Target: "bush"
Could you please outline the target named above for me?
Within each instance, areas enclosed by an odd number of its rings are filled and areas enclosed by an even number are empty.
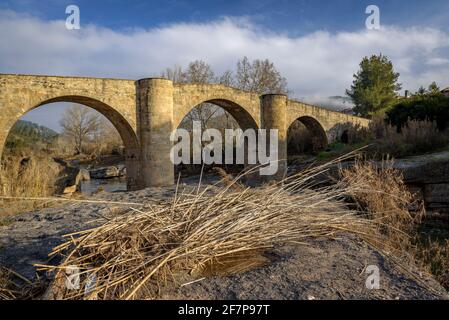
[[[445,130],[449,125],[449,99],[440,93],[430,93],[426,94],[419,94],[407,99],[401,99],[386,112],[386,121],[393,126],[397,127],[398,131],[401,131],[409,121],[423,121],[436,122],[438,129],[441,131]]]
[[[351,126],[346,131],[347,144],[345,148],[341,148],[340,144],[336,143],[330,146],[331,151],[320,153],[320,158],[324,159],[336,157],[361,147],[368,145],[365,151],[370,158],[382,159],[386,155],[397,158],[416,155],[435,151],[448,145],[449,139],[448,130],[444,131],[439,130],[437,121],[421,120],[409,120],[403,124],[400,130],[388,123],[383,117],[377,116],[372,119],[367,129],[359,126]]]
[[[388,155],[395,157],[402,157],[420,154],[437,150],[447,145],[449,141],[449,137],[443,132],[439,130],[436,121],[420,121],[413,120],[405,122],[400,132],[393,126],[377,121],[372,123],[370,127],[373,142],[368,151],[371,155],[377,154],[381,156]]]

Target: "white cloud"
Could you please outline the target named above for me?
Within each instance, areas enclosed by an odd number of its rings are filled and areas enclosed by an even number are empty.
[[[170,25],[148,30],[136,29],[120,32],[92,25],[83,25],[81,30],[66,30],[64,21],[44,21],[37,18],[8,11],[0,11],[0,73],[23,73],[128,78],[135,79],[157,75],[167,66],[184,65],[195,59],[202,59],[208,62],[219,72],[233,68],[237,60],[246,54],[250,59],[267,58],[273,61],[281,72],[288,80],[290,88],[296,97],[325,97],[335,95],[344,95],[345,88],[349,87],[362,57],[368,55],[382,53],[390,57],[401,76],[402,87],[412,90],[436,80],[442,87],[449,86],[449,35],[443,31],[429,28],[406,28],[386,27],[379,31],[338,32],[334,33],[319,31],[303,36],[293,37],[280,33],[270,32],[246,20],[224,18],[218,21],[203,24],[187,23]]]

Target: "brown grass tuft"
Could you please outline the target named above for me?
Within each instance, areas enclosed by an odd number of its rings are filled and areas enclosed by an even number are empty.
[[[310,190],[313,177],[327,171],[330,165],[308,170],[280,183],[255,189],[234,190],[231,184],[220,188],[208,187],[178,194],[169,202],[139,210],[133,209],[100,227],[67,236],[68,241],[54,250],[53,254],[64,253],[66,258],[60,266],[38,266],[45,270],[56,272],[55,280],[47,296],[60,299],[117,299],[158,298],[167,287],[180,285],[177,279],[192,280],[214,274],[226,274],[242,271],[267,262],[262,253],[276,245],[291,243],[303,243],[312,238],[319,237],[333,238],[344,232],[362,233],[368,226],[369,221],[357,217],[356,212],[347,208],[343,200],[350,191],[348,186],[339,185],[323,187],[318,190]],[[81,271],[81,285],[79,290],[65,290],[65,271],[72,266],[78,266]],[[95,276],[95,285],[91,292],[86,293],[85,288]]]
[[[358,160],[349,168],[342,170],[342,182],[347,184],[353,186],[351,196],[358,206],[358,211],[363,213],[370,219],[377,222],[372,225],[372,229],[377,228],[377,231],[386,237],[383,245],[389,249],[402,250],[406,250],[410,249],[411,243],[411,235],[414,234],[425,213],[424,203],[415,199],[404,183],[402,175],[399,171],[393,168],[393,162],[388,160],[377,162],[362,161]]]
[[[382,234],[382,242],[374,245],[388,252],[392,252],[396,257],[401,256],[416,264],[424,270],[434,275],[438,282],[449,290],[449,242],[446,230],[446,239],[437,239],[430,237],[424,227],[426,225],[424,203],[413,196],[407,188],[399,171],[392,169],[392,161],[383,161],[380,166],[370,162],[364,162],[358,161],[352,168],[342,170],[343,182],[360,187],[353,189],[352,198],[358,204],[359,210],[374,222],[368,231]],[[437,228],[434,224],[429,230],[434,232]]]
[[[0,300],[22,300],[31,299],[36,297],[42,293],[44,286],[42,283],[33,283],[19,274],[9,269],[0,266]]]
[[[16,157],[7,157],[0,165],[0,196],[7,197],[45,197],[53,194],[59,169],[52,159],[48,158],[25,158],[21,159]],[[41,201],[30,201],[20,200],[14,201],[0,200],[0,217],[4,218],[11,215],[36,208],[40,208],[49,204]]]

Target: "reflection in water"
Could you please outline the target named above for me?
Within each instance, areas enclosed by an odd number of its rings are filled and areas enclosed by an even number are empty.
[[[91,196],[94,193],[101,187],[104,191],[108,192],[125,191],[127,190],[126,182],[126,178],[114,178],[110,179],[92,179],[89,181],[81,181],[81,193],[87,196]]]

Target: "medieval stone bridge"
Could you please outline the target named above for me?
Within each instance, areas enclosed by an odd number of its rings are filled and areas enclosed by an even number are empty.
[[[137,189],[142,187],[172,185],[174,181],[174,168],[169,157],[172,145],[169,138],[171,132],[178,127],[184,117],[196,106],[204,102],[210,102],[223,108],[234,117],[242,129],[252,128],[279,129],[279,157],[284,160],[287,155],[287,132],[289,127],[295,120],[299,120],[309,128],[313,134],[328,142],[333,141],[349,124],[367,126],[368,120],[328,110],[288,99],[286,95],[272,94],[260,96],[255,94],[220,85],[188,84],[175,84],[170,80],[158,78],[149,78],[136,81],[130,80],[72,77],[21,75],[0,74],[0,156],[10,130],[17,120],[27,112],[45,104],[55,102],[72,102],[82,104],[92,108],[106,116],[116,128],[121,136],[125,147],[129,189]]]

